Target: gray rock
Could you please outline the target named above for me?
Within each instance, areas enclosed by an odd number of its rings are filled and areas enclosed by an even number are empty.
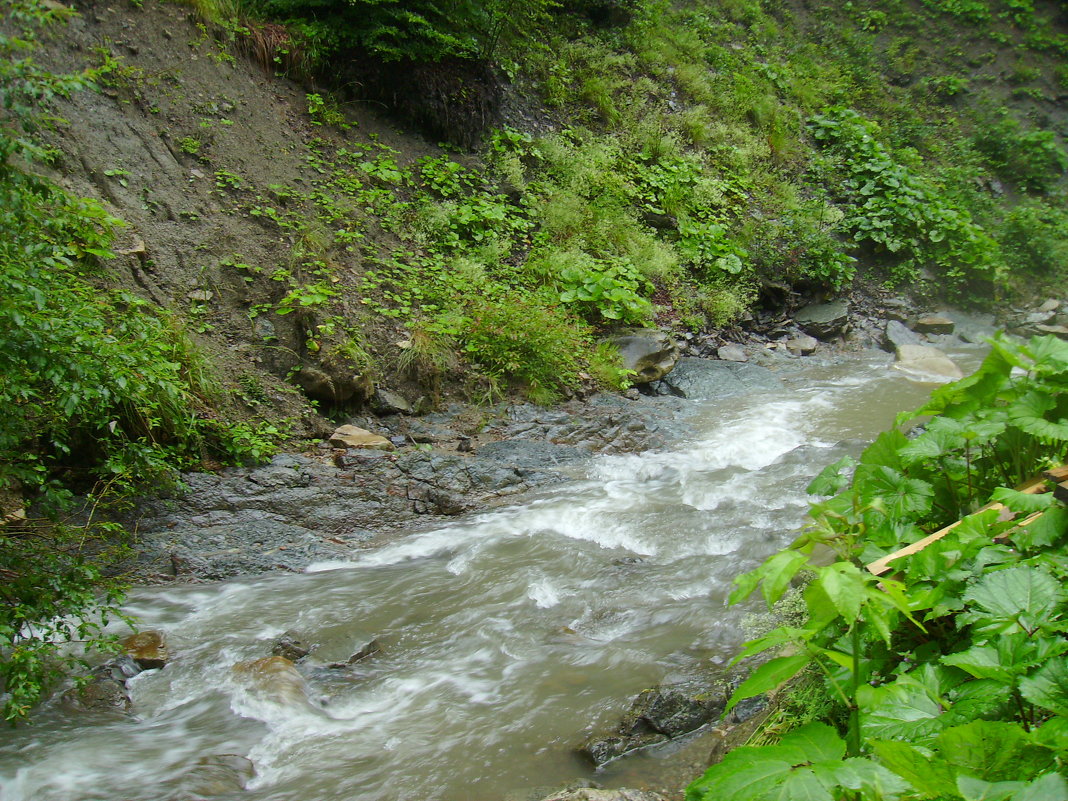
[[[795,322],[806,334],[825,341],[846,331],[849,324],[849,303],[845,300],[836,300],[827,303],[811,304],[799,311],[795,317]]]
[[[1068,340],[1068,326],[1060,325],[1035,325],[1036,332],[1040,335],[1052,335],[1064,340]]]
[[[889,352],[894,353],[899,346],[906,345],[921,345],[922,343],[920,336],[900,322],[895,320],[891,320],[886,323],[883,340],[883,349]]]
[[[1035,310],[1039,312],[1055,312],[1060,308],[1061,304],[1059,300],[1053,299],[1048,299]]]
[[[195,766],[180,776],[175,782],[176,788],[174,792],[166,797],[169,801],[191,801],[198,799],[222,796],[232,797],[233,794],[242,792],[255,774],[253,763],[245,757],[233,754],[221,754],[204,757],[198,760]]]
[[[519,439],[486,443],[478,449],[479,456],[524,468],[539,468],[552,467],[577,461],[588,456],[589,452],[575,447],[548,442]]]
[[[654,745],[693,731],[718,718],[724,709],[726,700],[722,693],[711,692],[702,686],[690,684],[662,686],[644,691],[633,701],[629,710],[617,729],[606,736],[593,736],[579,749],[580,753],[599,766],[628,752]]]
[[[782,386],[781,381],[771,371],[757,365],[736,363],[689,357],[683,357],[669,376],[662,380],[656,388],[658,392],[692,400],[713,400],[765,389],[776,389]]]
[[[401,414],[409,415],[413,413],[413,407],[402,394],[387,389],[379,388],[375,392],[371,400],[372,408],[376,414],[382,415]]]
[[[945,316],[939,315],[926,315],[920,317],[914,321],[912,327],[914,331],[924,334],[952,334],[955,329],[955,325],[954,321]]]
[[[124,682],[117,681],[109,676],[99,676],[81,687],[71,689],[64,693],[63,702],[69,708],[78,712],[103,713],[127,713],[131,709],[132,703],[125,686]]]
[[[307,657],[311,652],[311,647],[304,643],[300,634],[292,630],[287,630],[275,641],[270,654],[283,657],[295,663]]]
[[[963,371],[939,349],[931,346],[915,345],[901,345],[896,352],[896,367],[904,371],[917,380],[934,383],[945,383],[963,378]]]
[[[818,340],[813,337],[806,334],[802,334],[784,343],[787,350],[795,356],[800,356],[809,355],[816,351],[819,344]]]
[[[608,341],[619,350],[625,368],[636,372],[631,379],[634,384],[650,383],[661,379],[673,369],[679,357],[679,348],[673,339],[665,332],[654,329],[632,329]]]
[[[720,360],[743,363],[741,362],[747,362],[749,357],[745,351],[741,346],[734,344],[728,344],[717,349],[717,355]]]

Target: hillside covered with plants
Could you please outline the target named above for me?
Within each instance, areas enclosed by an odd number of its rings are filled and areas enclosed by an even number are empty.
[[[99,573],[86,527],[104,496],[116,502],[183,469],[262,459],[286,436],[322,436],[325,420],[369,407],[378,387],[402,388],[429,409],[451,395],[487,402],[518,392],[546,404],[574,392],[626,386],[628,375],[603,337],[623,324],[708,333],[746,325],[760,309],[788,309],[807,297],[865,292],[880,287],[998,309],[1064,284],[1068,254],[1068,206],[1065,202],[1068,9],[1063,2],[957,0],[869,3],[614,0],[435,2],[276,0],[159,5],[155,1],[61,4],[12,0],[0,27],[0,396],[7,410],[0,425],[2,619],[9,717],[24,714],[55,667],[46,657],[56,641],[93,636],[93,628],[25,629],[24,623],[90,607]],[[88,494],[93,513],[69,520],[71,498]]]

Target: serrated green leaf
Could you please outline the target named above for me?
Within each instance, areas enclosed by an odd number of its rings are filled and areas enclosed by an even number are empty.
[[[856,465],[856,460],[847,455],[824,468],[812,481],[805,490],[809,495],[835,495],[843,490],[849,484],[850,476]]]
[[[838,735],[834,728],[824,723],[814,722],[805,725],[791,731],[781,738],[778,746],[793,748],[798,758],[794,763],[829,761],[841,760],[845,753],[845,743]]]
[[[834,782],[841,787],[862,792],[865,797],[872,797],[888,801],[909,789],[910,785],[905,781],[882,765],[869,759],[856,757],[835,763],[823,763],[813,768],[819,772],[824,769],[830,771]]]
[[[992,783],[965,775],[957,777],[957,789],[964,801],[1007,801],[1013,798],[1016,792],[1024,788],[1027,783],[1020,781],[1012,781]]]
[[[858,567],[848,562],[838,562],[819,569],[814,583],[819,585],[839,613],[846,621],[851,623],[859,617],[861,607],[865,599],[867,582],[865,576]]]
[[[1010,406],[1007,412],[1010,423],[1027,433],[1042,440],[1062,442],[1068,441],[1068,422],[1047,419],[1048,414],[1056,407],[1056,400],[1049,395],[1036,391],[1027,393]]]
[[[956,794],[956,774],[952,767],[942,760],[921,751],[908,743],[889,740],[871,742],[873,753],[885,767],[904,780],[923,798],[953,798]]]
[[[994,489],[991,500],[995,502],[1000,502],[1014,512],[1028,514],[1048,509],[1054,501],[1053,495],[1048,493],[1035,494],[1022,492],[1004,487]]]
[[[1047,510],[1043,515],[1026,526],[1014,530],[1012,534],[1012,541],[1019,547],[1026,550],[1031,550],[1050,547],[1060,542],[1068,533],[1068,508],[1061,506],[1056,506]]]
[[[761,757],[759,748],[743,747],[730,752],[723,761],[710,767],[703,776],[688,787],[686,793],[686,801],[702,801],[725,798],[747,801],[763,798],[786,779],[792,766],[789,762],[766,759]]]
[[[980,720],[947,729],[937,737],[938,751],[945,760],[960,772],[992,782],[1016,780],[1030,780],[1049,768],[1053,762],[1053,752],[1042,746],[1033,744],[1027,733],[1016,723]]]
[[[769,608],[782,597],[783,593],[797,573],[807,562],[807,558],[804,554],[791,550],[786,550],[780,552],[767,560],[762,567],[763,580],[761,586],[762,594]]]
[[[1048,661],[1032,674],[1020,680],[1020,691],[1024,698],[1036,705],[1061,715],[1068,715],[1068,659],[1062,655]]]
[[[1036,779],[1015,795],[1013,801],[1068,801],[1068,783],[1063,776],[1056,773],[1049,773]]]
[[[729,712],[739,701],[774,689],[795,676],[811,662],[811,656],[805,652],[793,655],[775,658],[757,668],[733,693],[725,711]]]
[[[923,480],[907,477],[897,470],[884,465],[878,466],[867,466],[862,470],[858,467],[856,484],[869,504],[877,500],[882,503],[886,515],[892,518],[916,519],[930,511],[933,493],[931,485]]]
[[[943,710],[937,694],[911,676],[902,676],[891,683],[875,687],[861,686],[858,692],[862,731],[870,738],[908,739],[918,744],[925,744],[933,739],[945,726],[941,718]]]
[[[811,768],[804,767],[791,770],[784,781],[774,788],[772,792],[764,794],[761,798],[770,801],[836,801],[830,786]]]
[[[1032,631],[1051,617],[1062,598],[1062,593],[1058,582],[1044,570],[1020,566],[989,572],[963,594],[965,602],[973,605],[978,613],[965,617],[970,622],[1001,624],[998,630],[1006,630],[1010,625],[1019,623]]]

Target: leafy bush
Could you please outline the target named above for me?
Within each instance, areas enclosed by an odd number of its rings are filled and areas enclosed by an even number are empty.
[[[1068,156],[1058,142],[1053,132],[1045,130],[1026,130],[1016,119],[1005,117],[995,124],[985,126],[974,138],[974,146],[1000,176],[1019,185],[1023,189],[1034,192],[1047,192],[1068,169]]]
[[[1008,260],[1013,266],[1032,275],[1047,278],[1054,278],[1068,274],[1068,213],[1062,208],[1033,200],[1013,208],[1006,216],[1002,224],[1000,237]]]
[[[591,348],[588,330],[557,307],[544,304],[537,299],[525,295],[513,294],[499,299],[474,301],[469,309],[462,331],[463,350],[468,359],[483,368],[492,380],[521,385],[537,402],[548,402],[558,397],[562,391],[578,382],[582,356]]]
[[[829,155],[816,164],[829,183],[836,182],[841,198],[850,204],[844,224],[857,243],[869,243],[881,253],[898,257],[891,271],[898,281],[914,280],[922,267],[933,267],[958,288],[975,279],[996,280],[1001,267],[1001,258],[996,241],[972,219],[970,214],[936,185],[924,179],[877,140],[878,128],[852,110],[836,107],[810,119],[809,126],[814,138],[826,146]],[[917,154],[910,152],[903,155],[915,160]]]
[[[915,415],[935,415],[911,441],[896,429],[880,436],[855,465],[846,459],[824,470],[809,491],[834,496],[811,507],[812,524],[791,547],[736,580],[733,603],[760,589],[769,606],[778,600],[796,576],[805,576],[808,618],[802,625],[782,626],[747,644],[744,656],[788,645],[790,649],[760,666],[738,689],[729,703],[775,688],[810,665],[821,669],[827,694],[843,713],[845,737],[836,729],[837,714],[794,730],[770,747],[737,749],[687,789],[688,800],[786,798],[943,799],[1047,799],[1068,797],[1068,782],[1060,775],[1068,749],[1068,642],[1063,637],[1068,601],[1063,589],[1068,531],[1068,509],[1052,493],[1030,494],[1011,488],[1039,470],[1063,463],[1068,455],[1068,343],[1047,336],[1023,344],[1001,339],[975,375],[939,390]],[[936,529],[943,535],[912,554],[894,559],[889,572],[864,570],[864,563],[890,553]],[[809,560],[816,547],[828,548],[838,561]]]

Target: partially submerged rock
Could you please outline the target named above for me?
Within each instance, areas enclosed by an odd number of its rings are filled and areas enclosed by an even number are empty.
[[[268,700],[285,705],[301,705],[309,702],[307,684],[293,662],[285,657],[276,655],[269,657],[237,663],[233,668],[234,675]]]
[[[305,643],[302,636],[293,630],[286,630],[275,642],[272,647],[271,655],[283,657],[295,663],[307,657],[311,652],[311,646]]]
[[[926,334],[952,334],[955,329],[955,324],[953,320],[941,315],[926,315],[915,320],[912,327],[916,332]]]
[[[228,795],[244,791],[248,783],[255,775],[254,764],[246,757],[234,754],[218,754],[200,758],[192,768],[177,779],[177,790],[167,797],[169,801],[193,801],[197,799]]]
[[[898,347],[906,345],[921,345],[922,341],[921,337],[901,322],[895,320],[891,320],[886,323],[883,340],[883,348],[889,352],[894,353]]]
[[[609,340],[619,350],[625,368],[636,373],[630,380],[636,384],[650,383],[661,379],[674,368],[680,354],[678,346],[672,337],[662,331],[654,329],[632,329]]]
[[[157,669],[164,667],[170,659],[170,655],[163,632],[152,630],[136,633],[126,638],[122,644],[123,649],[137,664],[142,670]]]
[[[902,345],[896,349],[896,367],[904,371],[917,380],[934,383],[945,383],[963,378],[963,372],[944,352],[932,346],[920,345]]]
[[[623,720],[614,732],[607,735],[594,735],[578,751],[597,765],[602,765],[626,753],[660,743],[693,731],[719,718],[727,700],[723,693],[697,685],[669,685],[643,691],[634,701]]]

